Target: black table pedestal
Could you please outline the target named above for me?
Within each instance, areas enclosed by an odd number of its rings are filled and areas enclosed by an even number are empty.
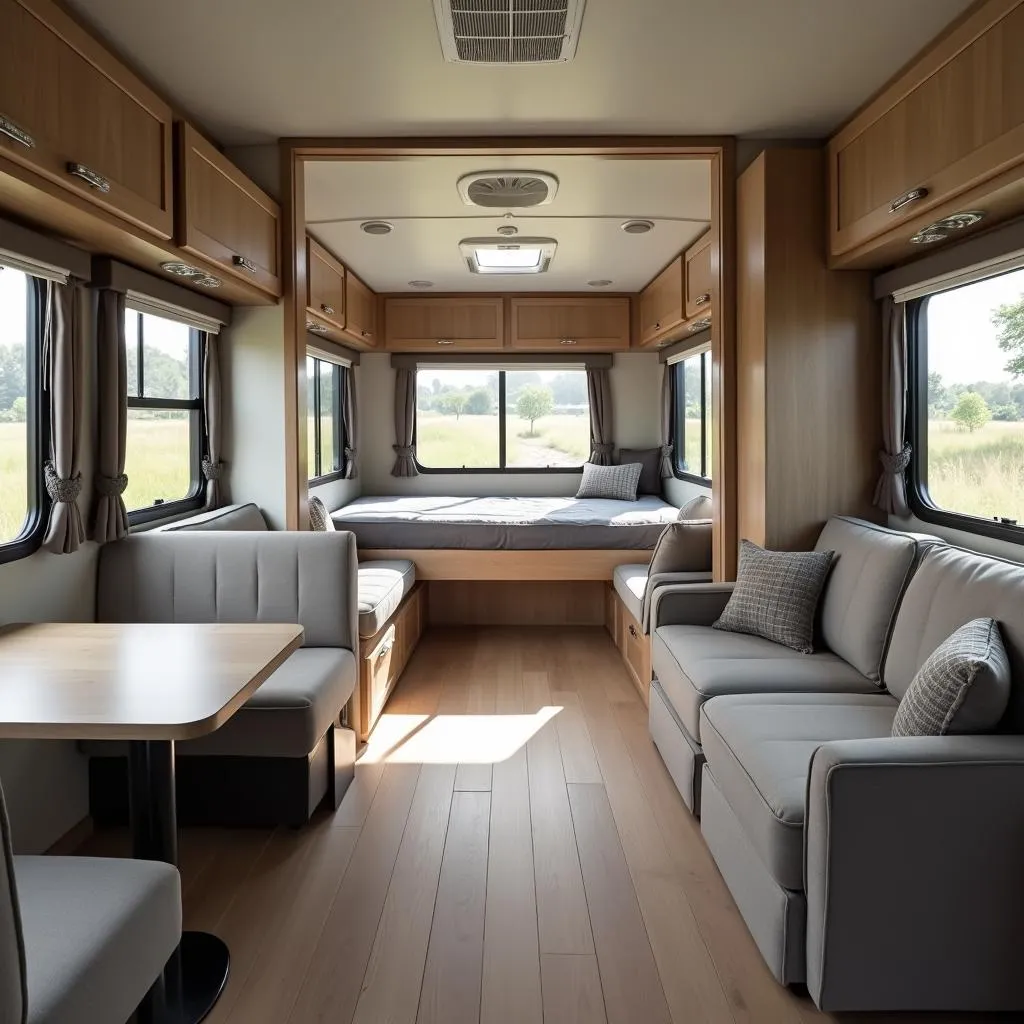
[[[202,932],[184,932],[178,948],[168,962],[162,979],[151,990],[138,1009],[138,1024],[199,1024],[215,1005],[227,981],[230,959],[227,945],[216,936]],[[134,858],[177,864],[177,833],[174,754],[173,741],[134,741],[130,743],[129,762],[130,817]]]

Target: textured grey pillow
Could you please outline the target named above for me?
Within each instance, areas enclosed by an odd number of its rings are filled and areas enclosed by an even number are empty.
[[[680,509],[677,517],[679,521],[711,519],[713,514],[712,498],[704,495],[698,495],[685,503]]]
[[[655,547],[649,571],[649,577],[662,573],[710,572],[712,568],[712,520],[687,520],[669,524],[662,533]]]
[[[308,510],[311,530],[318,532],[332,532],[336,529],[334,523],[326,509],[325,505],[319,497],[314,495],[308,499]]]
[[[637,487],[643,466],[639,463],[608,466],[601,466],[589,462],[584,464],[582,480],[576,498],[599,498],[632,501],[637,501]]]
[[[623,464],[640,463],[642,468],[637,489],[637,494],[654,495],[661,495],[662,491],[661,474],[661,448],[655,448],[638,450],[634,449],[620,449],[618,456],[618,463]]]
[[[1009,660],[996,622],[990,618],[979,618],[960,627],[936,648],[920,668],[900,702],[892,727],[892,736],[932,736],[950,733],[981,733],[993,729],[1002,717],[1008,704],[1011,685]]]
[[[757,635],[804,653],[813,653],[815,614],[835,552],[798,552],[768,551],[747,540],[742,540],[737,579],[732,595],[721,616],[713,625],[715,629]]]

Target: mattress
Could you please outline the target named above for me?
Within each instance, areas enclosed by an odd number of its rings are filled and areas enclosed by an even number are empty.
[[[652,550],[665,526],[677,518],[678,509],[653,496],[641,496],[636,502],[564,497],[391,497],[363,497],[331,514],[337,528],[354,532],[360,549],[465,549],[482,550],[611,549]]]

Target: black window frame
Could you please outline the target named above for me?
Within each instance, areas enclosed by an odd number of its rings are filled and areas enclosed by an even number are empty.
[[[709,456],[708,412],[707,407],[711,369],[711,349],[703,349],[690,353],[670,366],[670,435],[674,444],[672,466],[675,478],[708,487],[712,486],[711,468]],[[686,361],[700,357],[700,380],[701,407],[700,426],[700,473],[695,473],[684,465],[686,430],[684,368]]]
[[[313,398],[314,436],[314,463],[316,474],[307,481],[311,487],[342,479],[345,473],[345,448],[347,444],[342,406],[345,383],[344,375],[350,371],[347,367],[309,354],[307,358],[313,362],[313,375],[315,384],[312,390]],[[330,367],[334,376],[333,391],[334,402],[333,427],[334,437],[338,439],[337,452],[337,466],[324,473],[322,461],[321,414],[321,393],[319,376],[321,365]],[[309,389],[307,380],[307,394]]]
[[[189,327],[189,386],[194,398],[181,399],[137,397],[144,394],[145,369],[144,364],[144,315],[153,315],[128,307],[125,316],[135,314],[138,319],[137,327],[136,396],[127,395],[127,408],[172,411],[190,411],[190,490],[184,498],[167,501],[159,500],[153,505],[127,512],[129,527],[145,525],[201,509],[205,502],[205,481],[202,471],[203,450],[205,443],[205,427],[202,396],[203,392],[202,368],[203,358],[202,331]]]
[[[414,460],[419,474],[451,475],[455,474],[478,475],[494,475],[577,474],[582,472],[584,462],[577,466],[545,467],[508,467],[506,450],[507,424],[506,372],[521,372],[516,368],[503,367],[496,370],[493,366],[479,365],[479,371],[498,372],[499,467],[429,467],[422,464],[418,456],[418,398],[415,407],[413,438]],[[566,372],[580,370],[577,365],[551,366],[544,369]],[[417,367],[417,392],[418,397],[418,375],[421,369]],[[459,368],[476,369],[473,365]]]
[[[914,516],[923,522],[1024,546],[1024,526],[982,518],[941,508],[932,501],[927,487],[928,443],[928,349],[927,309],[931,294],[907,302],[905,322],[907,334],[908,381],[905,435],[911,447],[911,458],[906,474],[908,503]]]
[[[47,529],[51,504],[45,485],[44,466],[49,457],[49,396],[43,385],[42,372],[42,355],[46,316],[47,284],[44,280],[26,274],[29,297],[27,310],[26,355],[26,417],[28,477],[27,484],[27,510],[20,534],[10,541],[0,544],[0,565],[27,557],[40,549]]]

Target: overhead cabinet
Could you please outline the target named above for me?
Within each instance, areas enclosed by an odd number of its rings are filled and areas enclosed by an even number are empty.
[[[345,303],[346,333],[351,341],[361,348],[374,348],[380,345],[378,326],[378,296],[350,271],[346,269],[345,276]]]
[[[711,236],[708,232],[675,260],[644,289],[640,297],[640,347],[659,347],[705,329],[711,325],[712,293]]]
[[[686,251],[684,258],[685,272],[685,313],[687,320],[709,312],[711,308],[711,281],[712,283],[710,232]]]
[[[502,348],[504,344],[504,307],[502,297],[461,297],[387,298],[384,304],[387,349],[398,351],[483,351]]]
[[[159,238],[170,239],[174,228],[172,204],[172,112],[169,106],[109,54],[71,18],[49,0],[0,0],[0,39],[4,48],[0,66],[0,155],[37,174],[63,189]]]
[[[577,298],[515,297],[511,299],[511,348],[527,351],[560,351],[568,353],[575,351],[612,351],[629,349],[630,340],[630,300],[626,297]]]
[[[345,283],[345,268],[331,253],[310,237],[307,241],[307,282],[308,294],[307,307],[308,319],[307,328],[314,333],[328,335],[339,341],[344,341],[346,304]]]

